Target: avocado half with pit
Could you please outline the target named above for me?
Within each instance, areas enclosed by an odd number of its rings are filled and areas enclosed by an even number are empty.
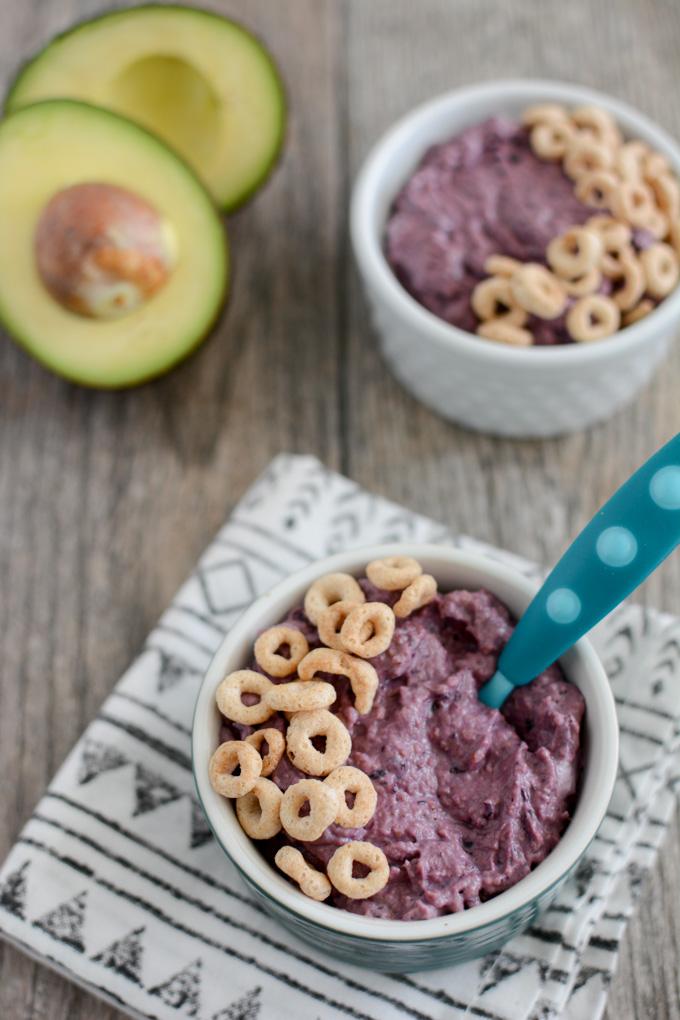
[[[226,294],[229,264],[225,231],[210,196],[191,169],[159,139],[132,122],[106,110],[70,100],[51,100],[25,107],[0,123],[0,319],[18,342],[47,367],[71,380],[94,387],[115,388],[134,385],[163,373],[187,356],[206,336],[217,317]]]
[[[172,5],[159,5],[112,12],[80,24],[56,38],[24,66],[14,82],[5,102],[8,114],[31,103],[50,98],[71,98],[103,106],[138,122],[170,144],[191,165],[221,207],[230,211],[245,202],[265,180],[277,159],[283,141],[286,121],[284,93],[279,74],[268,52],[253,35],[233,21],[211,12]]]

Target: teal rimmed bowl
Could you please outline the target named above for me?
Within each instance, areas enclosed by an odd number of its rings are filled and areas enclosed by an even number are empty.
[[[520,615],[535,593],[536,585],[514,570],[483,555],[439,546],[402,543],[388,546],[373,546],[336,555],[296,572],[254,602],[231,629],[215,655],[199,691],[194,716],[192,740],[193,770],[199,798],[218,842],[261,904],[294,934],[331,955],[351,963],[386,972],[406,972],[446,966],[492,951],[533,923],[548,905],[587,849],[605,815],[615,781],[618,759],[618,727],[613,696],[602,664],[588,641],[583,639],[560,660],[565,675],[582,690],[586,703],[583,777],[574,816],[558,845],[532,872],[514,886],[485,903],[465,911],[426,920],[402,921],[363,917],[307,898],[263,858],[256,844],[241,830],[231,802],[214,793],[208,779],[208,761],[219,740],[220,718],[215,702],[215,690],[225,675],[248,662],[257,633],[282,619],[293,606],[300,604],[311,582],[326,572],[343,571],[360,575],[369,560],[389,555],[404,554],[416,557],[437,579],[441,590],[487,588],[500,598],[515,615]]]

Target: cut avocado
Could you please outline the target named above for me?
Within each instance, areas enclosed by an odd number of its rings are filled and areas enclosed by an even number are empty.
[[[70,100],[52,100],[26,107],[0,123],[0,318],[13,336],[44,365],[71,380],[94,387],[113,388],[132,386],[166,371],[189,354],[208,333],[221,308],[228,282],[228,255],[224,230],[211,198],[191,170],[172,150],[139,126],[108,111]],[[116,223],[106,232],[111,210],[105,205],[97,225],[86,231],[86,255],[107,255],[102,272],[116,273],[122,260],[123,283],[140,280],[149,284],[142,303],[133,302],[121,317],[108,317],[110,309],[83,309],[83,315],[66,306],[68,295],[59,301],[59,286],[73,269],[68,260],[60,259],[54,236],[69,255],[78,239],[79,207],[62,200],[83,192],[87,203],[102,193],[130,199],[121,207],[133,226],[128,234]],[[145,226],[142,222],[141,241],[135,249],[135,216],[138,209],[160,228],[154,238],[167,258],[155,276],[148,273]],[[68,233],[68,217],[75,213],[75,235]],[[58,255],[51,261],[45,247],[45,237]],[[107,244],[92,244],[98,229]],[[51,267],[57,279],[48,279]],[[91,271],[85,283],[92,284]]]
[[[6,101],[7,113],[39,100],[68,97],[103,106],[134,120],[172,145],[194,169],[221,207],[231,210],[245,202],[264,181],[276,161],[284,137],[285,103],[281,80],[269,53],[248,31],[228,19],[210,12],[174,6],[145,6],[109,13],[77,26],[54,39],[22,69],[12,86]]]

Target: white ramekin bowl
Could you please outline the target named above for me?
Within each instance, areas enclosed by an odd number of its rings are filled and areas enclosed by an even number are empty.
[[[351,234],[354,251],[384,355],[396,376],[416,397],[447,418],[482,431],[518,437],[544,437],[581,429],[605,418],[627,402],[645,384],[665,354],[680,320],[680,287],[644,320],[600,342],[545,348],[516,348],[480,339],[441,320],[418,303],[400,284],[383,254],[384,229],[393,200],[430,145],[445,140],[497,113],[518,116],[527,105],[550,100],[570,105],[596,104],[613,113],[626,135],[642,139],[666,156],[680,175],[680,147],[666,132],[629,106],[597,91],[565,83],[535,80],[495,81],[459,89],[426,103],[404,117],[380,139],[369,154],[355,182],[351,206]]]
[[[618,757],[618,729],[613,697],[603,668],[590,643],[583,639],[561,660],[566,676],[580,688],[586,700],[585,757],[581,789],[573,818],[557,847],[524,880],[492,899],[467,911],[428,920],[403,922],[363,917],[308,899],[270,865],[240,827],[231,803],[213,792],[208,779],[208,762],[219,741],[220,717],[215,704],[215,691],[223,676],[248,662],[257,633],[283,618],[292,607],[300,604],[310,583],[323,573],[341,570],[360,575],[369,559],[400,553],[416,556],[438,580],[441,590],[486,587],[494,593],[519,616],[535,593],[535,585],[517,572],[482,555],[436,546],[399,544],[345,552],[312,565],[290,576],[254,603],[235,624],[216,653],[199,692],[194,716],[192,746],[194,775],[199,798],[217,840],[262,905],[296,935],[336,957],[377,970],[399,972],[443,966],[491,951],[532,923],[551,900],[584,853],[605,815],[615,780]]]

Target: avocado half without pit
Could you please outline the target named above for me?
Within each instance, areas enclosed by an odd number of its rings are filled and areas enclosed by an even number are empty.
[[[225,232],[210,196],[189,167],[170,148],[135,123],[103,109],[70,100],[51,100],[30,105],[0,123],[0,317],[13,335],[35,357],[58,374],[86,385],[108,388],[131,386],[169,370],[202,341],[218,315],[228,287],[228,257]]]
[[[230,20],[207,11],[172,5],[154,5],[113,12],[79,25],[54,39],[23,68],[10,89],[5,108],[8,114],[37,101],[55,98],[71,98],[106,107],[139,123],[162,138],[190,164],[221,207],[230,211],[245,202],[267,177],[277,158],[283,141],[285,126],[285,99],[279,74],[268,52],[247,30]]]

